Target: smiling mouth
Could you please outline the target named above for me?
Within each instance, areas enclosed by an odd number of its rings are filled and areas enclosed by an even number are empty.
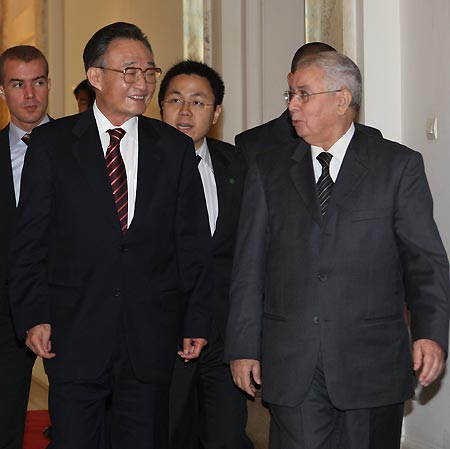
[[[130,95],[129,98],[131,98],[133,100],[141,101],[145,100],[145,95]]]

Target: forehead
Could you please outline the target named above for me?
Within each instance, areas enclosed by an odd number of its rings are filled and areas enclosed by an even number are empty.
[[[291,81],[291,88],[307,88],[313,86],[322,86],[324,79],[324,71],[317,66],[312,65],[310,66],[302,67],[296,70],[293,75]]]
[[[33,79],[38,78],[36,77],[46,76],[46,66],[45,62],[41,59],[37,59],[27,62],[17,59],[5,59],[3,67],[3,71],[4,81],[7,82],[13,79],[18,79],[22,80]]]
[[[181,74],[176,76],[171,79],[167,88],[168,92],[172,92],[176,91],[184,95],[203,95],[205,96],[209,95],[213,96],[213,91],[209,81],[205,78],[201,76],[194,74]]]
[[[106,50],[104,56],[104,60],[118,61],[125,65],[130,63],[139,62],[143,64],[154,65],[154,58],[152,52],[140,41],[133,39],[128,39],[118,38],[111,41]]]

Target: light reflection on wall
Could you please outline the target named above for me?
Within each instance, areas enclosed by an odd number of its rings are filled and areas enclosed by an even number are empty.
[[[33,45],[37,47],[46,54],[46,23],[45,18],[47,14],[47,0],[0,0],[0,53],[7,48],[17,45]],[[9,114],[5,101],[0,101],[0,129],[4,127],[9,121]]]
[[[339,51],[343,51],[343,0],[323,0],[319,2],[316,0],[305,0],[305,42],[309,42],[320,41],[325,42],[331,45]]]
[[[200,61],[204,61],[204,35],[203,4],[203,0],[183,0],[184,45],[184,58]]]

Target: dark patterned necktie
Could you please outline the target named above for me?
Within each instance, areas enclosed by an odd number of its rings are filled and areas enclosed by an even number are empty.
[[[30,133],[25,133],[21,139],[27,146],[29,145],[30,137]]]
[[[125,233],[127,229],[128,215],[128,199],[127,180],[125,166],[120,151],[120,142],[126,132],[126,131],[120,128],[115,128],[107,131],[110,135],[110,143],[106,152],[105,158],[107,169],[118,214],[121,228],[123,233]]]
[[[332,155],[327,152],[321,152],[317,157],[317,159],[320,163],[322,167],[322,171],[321,175],[318,180],[317,185],[317,190],[322,216],[325,215],[330,197],[331,197],[332,190],[334,183],[330,175],[329,171],[329,167],[332,157]]]

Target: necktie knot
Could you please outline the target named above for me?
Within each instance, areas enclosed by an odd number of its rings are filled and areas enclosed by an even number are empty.
[[[322,167],[329,167],[329,166],[331,162],[332,156],[330,153],[326,152],[322,152],[315,158],[318,160]]]
[[[197,154],[196,156],[197,162],[197,164],[201,164],[200,163],[202,159],[202,157],[201,156]]]
[[[24,143],[28,146],[30,140],[31,134],[32,133],[25,133],[21,139]]]
[[[120,142],[126,133],[126,132],[124,129],[120,128],[112,128],[114,129],[110,129],[107,131],[110,135],[110,142]]]

